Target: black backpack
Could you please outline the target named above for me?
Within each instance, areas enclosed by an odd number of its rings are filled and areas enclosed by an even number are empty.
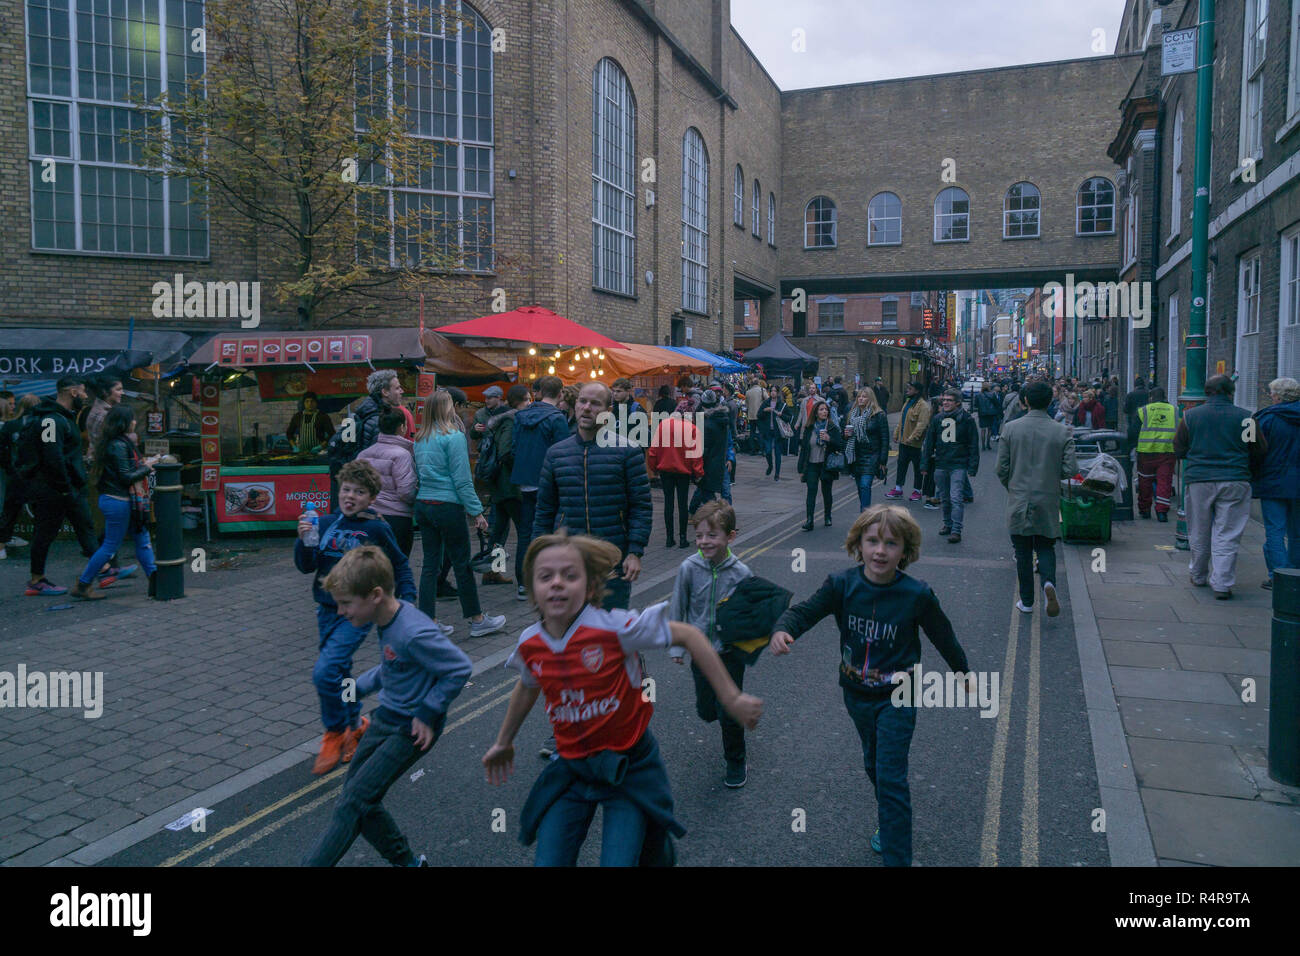
[[[34,481],[39,477],[41,468],[40,442],[41,444],[42,417],[29,413],[15,432],[8,429],[0,430],[10,436],[9,441],[8,458],[12,466],[12,472],[18,480],[26,483]]]
[[[508,453],[504,456],[499,453],[499,446],[493,428],[489,425],[479,442],[478,455],[474,475],[476,481],[486,484],[491,484],[495,482],[503,470],[513,468],[513,453]]]
[[[349,416],[340,423],[339,428],[335,430],[326,444],[325,453],[328,459],[332,474],[336,473],[344,465],[354,460],[361,451],[361,439],[362,423],[354,416]],[[353,423],[352,431],[354,435],[350,441],[344,438],[349,420]]]

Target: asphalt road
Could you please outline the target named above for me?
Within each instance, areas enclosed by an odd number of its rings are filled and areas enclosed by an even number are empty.
[[[999,673],[1000,714],[988,719],[973,709],[922,709],[909,758],[916,865],[1015,865],[1103,866],[1109,863],[1104,834],[1092,832],[1093,810],[1100,802],[1065,580],[1057,582],[1064,606],[1059,618],[1045,618],[1041,599],[1032,619],[1014,611],[1015,578],[1010,541],[1005,531],[1004,496],[986,451],[960,545],[938,538],[940,514],[909,503],[925,531],[921,561],[908,571],[930,583],[951,619],[974,670]],[[695,717],[691,675],[664,656],[647,660],[656,684],[656,713],[651,724],[667,764],[679,818],[689,831],[678,843],[679,865],[881,865],[867,843],[877,824],[875,800],[863,769],[860,745],[837,686],[838,641],[831,618],[799,641],[790,657],[766,655],[747,673],[745,689],[765,699],[765,716],[748,739],[748,785],[735,792],[723,787],[720,731]],[[515,775],[498,789],[485,782],[480,760],[497,733],[514,680],[503,669],[495,668],[473,678],[452,708],[444,735],[410,774],[391,788],[385,803],[417,852],[444,866],[531,865],[533,852],[517,839],[520,808],[543,763],[535,754],[549,731],[538,705],[517,737]],[[343,768],[319,780],[304,762],[214,807],[206,832],[162,832],[105,862],[109,865],[294,866],[324,828],[340,786]],[[802,510],[737,553],[755,573],[786,583],[800,600],[814,591],[827,573],[847,566],[842,539],[858,508],[849,480],[840,481],[834,527],[801,532]],[[365,841],[359,838],[342,865],[385,865]],[[579,862],[590,866],[599,859],[599,813]],[[668,583],[633,595],[639,607],[667,597]],[[806,572],[792,572],[793,548],[806,548]],[[926,643],[923,666],[944,668],[936,649]],[[736,505],[743,526],[746,505],[741,494]]]

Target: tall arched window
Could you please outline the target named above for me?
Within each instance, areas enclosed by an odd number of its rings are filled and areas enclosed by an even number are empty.
[[[738,163],[734,171],[733,198],[733,221],[735,225],[743,227],[744,221],[744,188],[745,180],[742,168]]]
[[[1087,180],[1079,187],[1077,200],[1076,231],[1079,235],[1113,234],[1115,229],[1115,188],[1109,180],[1102,177],[1095,177]]]
[[[694,312],[708,314],[708,192],[709,162],[703,139],[694,127],[688,129],[683,139],[682,159],[683,167],[682,192],[682,308]]]
[[[606,57],[598,62],[593,72],[593,286],[629,296],[634,292],[635,225],[636,186],[635,181],[635,103],[627,76],[615,61]]]
[[[768,240],[769,245],[776,246],[776,202],[774,193],[769,193],[768,200],[767,229]]]
[[[1175,117],[1173,135],[1173,147],[1170,198],[1171,203],[1169,220],[1170,224],[1170,236],[1177,236],[1181,229],[1184,130],[1183,111],[1180,104]]]
[[[753,184],[752,197],[752,235],[756,238],[761,238],[762,231],[761,224],[761,190],[759,181],[756,179]]]
[[[967,193],[959,187],[949,187],[940,192],[934,203],[934,242],[963,241],[969,240],[969,198]]]
[[[805,214],[805,248],[833,247],[837,245],[837,216],[835,203],[826,196],[816,196],[807,204]]]
[[[881,192],[872,198],[868,207],[868,245],[888,245],[901,243],[901,199],[893,192]]]
[[[1032,238],[1040,236],[1040,212],[1041,198],[1039,190],[1032,184],[1027,182],[1013,184],[1004,197],[1004,238]]]

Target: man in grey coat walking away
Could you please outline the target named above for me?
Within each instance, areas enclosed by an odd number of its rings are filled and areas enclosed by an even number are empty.
[[[1054,582],[1056,574],[1055,544],[1060,534],[1060,480],[1075,475],[1077,465],[1074,438],[1070,428],[1051,419],[1045,412],[1052,399],[1052,389],[1046,382],[1032,382],[1020,393],[1029,409],[1023,416],[1005,425],[998,447],[997,476],[1008,492],[1008,525],[1016,556],[1019,596],[1016,608],[1025,613],[1031,613],[1036,592],[1033,559],[1036,553],[1049,618],[1057,616],[1060,609]]]

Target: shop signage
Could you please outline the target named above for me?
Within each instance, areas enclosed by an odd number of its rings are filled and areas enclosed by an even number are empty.
[[[216,498],[217,522],[227,525],[235,523],[265,524],[287,522],[296,523],[309,503],[323,513],[329,510],[330,484],[327,468],[297,474],[271,469],[272,474],[258,475],[256,469],[227,469],[220,475],[220,488]]]
[[[933,343],[929,336],[917,334],[899,334],[897,335],[889,335],[867,336],[863,340],[875,345],[902,348],[929,348]]]
[[[218,339],[215,351],[219,364],[227,366],[239,365],[243,367],[307,363],[312,365],[325,364],[366,363],[372,358],[372,345],[370,335],[319,335],[297,336],[222,337]]]

